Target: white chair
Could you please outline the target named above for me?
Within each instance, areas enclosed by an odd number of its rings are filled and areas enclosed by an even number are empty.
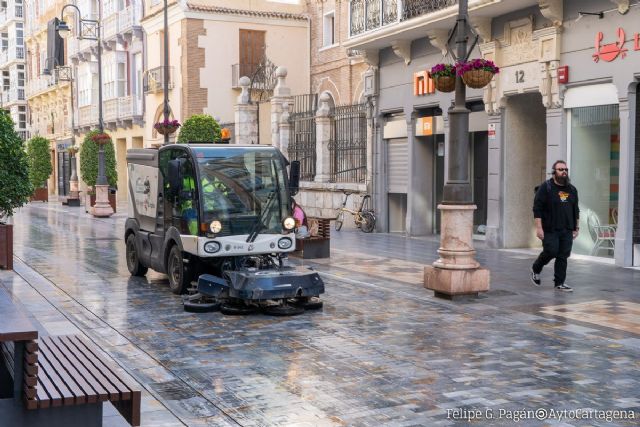
[[[613,251],[615,248],[615,238],[617,226],[615,225],[601,225],[599,218],[596,213],[589,209],[587,209],[587,224],[590,235],[594,243],[594,245],[591,251],[590,255],[596,255],[601,250],[609,250]]]

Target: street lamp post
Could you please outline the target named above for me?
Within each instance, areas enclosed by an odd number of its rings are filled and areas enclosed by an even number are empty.
[[[98,125],[100,133],[104,132],[102,92],[102,49],[100,33],[100,22],[96,20],[82,18],[80,9],[75,4],[67,4],[62,7],[60,21],[57,26],[58,34],[63,38],[68,38],[71,34],[71,30],[64,20],[64,10],[68,7],[72,7],[77,11],[78,19],[78,38],[97,41],[97,49],[96,53],[98,72]],[[96,195],[96,202],[92,210],[92,214],[97,217],[109,217],[114,213],[113,209],[109,203],[108,198],[109,187],[105,172],[104,144],[99,144],[98,163],[98,173],[95,187]]]
[[[169,50],[168,43],[169,45],[168,24],[168,1],[164,0],[164,62],[163,85],[164,97],[163,114],[165,124],[169,121],[170,112],[169,105],[168,91],[169,87]],[[164,138],[164,143],[165,145],[169,144],[169,133],[165,131]]]
[[[455,103],[449,110],[449,134],[448,177],[444,187],[442,204],[438,207],[441,211],[441,243],[438,252],[440,258],[430,266],[425,267],[424,286],[433,290],[436,296],[450,298],[461,295],[476,295],[489,290],[489,271],[481,267],[475,259],[475,250],[473,246],[473,216],[475,209],[470,179],[469,150],[469,111],[466,107],[466,88],[461,76],[456,75]],[[459,0],[455,37],[457,61],[465,61],[470,54],[467,50],[468,28],[468,0]]]

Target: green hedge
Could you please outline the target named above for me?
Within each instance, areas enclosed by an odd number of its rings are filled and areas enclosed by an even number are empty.
[[[50,152],[50,141],[43,137],[37,136],[30,139],[27,143],[27,151],[29,166],[29,178],[32,186],[37,189],[43,187],[53,171]]]
[[[34,190],[29,180],[29,168],[27,155],[24,146],[23,142],[15,131],[14,124],[8,111],[0,109],[0,166],[0,209],[0,216],[11,216],[14,210],[22,206],[27,203]]]
[[[80,159],[80,168],[82,179],[87,186],[95,187],[98,173],[98,159],[99,145],[92,140],[93,135],[99,134],[99,130],[94,130],[86,134],[79,151]],[[104,145],[105,171],[109,185],[113,187],[117,186],[117,176],[115,152],[112,140]]]
[[[177,140],[178,143],[199,142],[214,142],[220,139],[220,126],[212,116],[205,114],[200,115],[193,115],[182,124]]]

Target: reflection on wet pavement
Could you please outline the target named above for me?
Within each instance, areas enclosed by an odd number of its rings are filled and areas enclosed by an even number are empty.
[[[50,334],[83,332],[117,362],[151,394],[147,400],[146,425],[175,425],[177,419],[186,425],[407,426],[455,425],[457,421],[447,418],[447,408],[557,408],[640,409],[637,392],[640,388],[638,310],[637,273],[611,268],[601,274],[618,276],[620,293],[603,293],[597,283],[572,296],[557,296],[551,288],[533,289],[521,277],[529,262],[499,251],[479,251],[479,258],[492,269],[492,292],[473,302],[457,303],[438,300],[420,286],[421,266],[434,259],[437,242],[373,234],[335,233],[332,259],[309,263],[323,273],[326,289],[324,310],[289,318],[262,316],[230,317],[217,313],[195,314],[183,312],[179,298],[171,293],[165,276],[151,271],[146,278],[130,278],[126,268],[122,238],[125,213],[106,220],[92,219],[78,209],[39,205],[23,208],[15,218],[16,271],[22,279],[1,275],[2,284],[18,296]],[[578,262],[572,266],[575,276],[596,277]],[[540,425],[540,421],[524,420],[520,425]],[[369,255],[358,254],[361,247],[367,247]],[[570,425],[588,425],[580,420]]]

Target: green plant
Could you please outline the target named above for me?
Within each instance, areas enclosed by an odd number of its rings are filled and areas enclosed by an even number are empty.
[[[0,165],[3,165],[0,169],[0,216],[12,216],[14,210],[24,205],[28,201],[34,190],[29,179],[29,168],[27,155],[24,149],[23,142],[15,131],[13,122],[7,110],[0,110]]]
[[[27,141],[27,152],[29,168],[29,177],[31,184],[35,189],[43,187],[53,170],[51,161],[50,148],[50,140],[40,136],[36,136]]]
[[[206,114],[194,115],[187,119],[183,124],[177,139],[177,143],[202,142],[214,142],[220,139],[221,128],[215,119],[211,116]]]
[[[101,134],[99,130],[94,130],[87,133],[81,146],[79,151],[80,159],[80,168],[82,179],[87,185],[92,187],[96,185],[98,170],[98,158],[99,146],[94,139],[95,135]],[[111,140],[104,144],[105,172],[109,185],[115,187],[117,184],[117,177],[115,153],[113,144]]]
[[[440,63],[431,68],[430,74],[432,78],[445,77],[455,77],[456,73],[456,65]]]

